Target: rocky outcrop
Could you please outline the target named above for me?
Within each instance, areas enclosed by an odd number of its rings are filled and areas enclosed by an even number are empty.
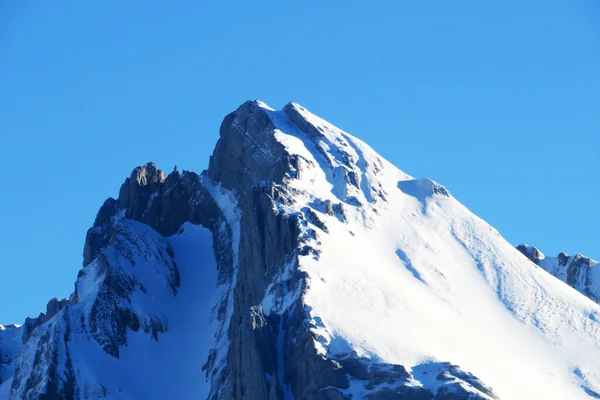
[[[442,370],[436,375],[436,380],[443,383],[438,389],[435,396],[435,400],[458,400],[462,399],[469,400],[476,400],[499,399],[493,390],[485,384],[478,378],[472,374],[461,370],[459,366],[448,363],[441,363]]]
[[[248,102],[225,118],[220,130],[220,137],[209,165],[207,176],[227,189],[235,192],[241,214],[237,272],[234,295],[234,308],[229,331],[231,345],[228,352],[227,365],[222,378],[224,382],[219,389],[220,395],[227,398],[265,399],[271,393],[278,392],[274,385],[284,386],[274,378],[269,384],[267,376],[276,376],[282,366],[267,360],[277,360],[276,347],[276,336],[265,332],[279,332],[278,318],[265,318],[259,306],[272,279],[280,270],[286,260],[292,257],[297,245],[297,238],[299,233],[297,217],[277,212],[276,201],[293,201],[281,185],[293,159],[273,137],[274,125],[266,113],[254,102]],[[256,357],[256,350],[246,347],[250,343],[261,343],[262,357]],[[215,400],[218,396],[216,389],[212,396]]]
[[[130,177],[125,180],[120,189],[118,199],[108,198],[99,211],[93,226],[88,231],[84,248],[84,257],[83,266],[87,265],[98,256],[104,247],[110,242],[112,229],[112,222],[116,216],[141,222],[149,225],[164,236],[169,236],[175,233],[185,221],[197,224],[216,230],[215,226],[222,218],[222,214],[196,173],[188,171],[181,173],[175,168],[171,174],[167,175],[153,163],[149,163],[143,166],[135,168]]]
[[[84,268],[79,272],[74,292],[68,300],[53,299],[48,303],[47,311],[36,318],[27,319],[22,328],[22,352],[34,354],[34,358],[19,358],[11,360],[10,371],[3,374],[4,380],[13,375],[12,392],[16,398],[32,399],[51,398],[61,399],[80,398],[81,386],[88,383],[78,381],[71,360],[70,340],[71,332],[84,333],[107,354],[119,360],[122,347],[127,346],[130,332],[142,332],[154,341],[159,341],[159,336],[168,330],[169,321],[164,309],[165,300],[177,295],[180,282],[179,272],[173,257],[173,251],[164,237],[176,233],[185,221],[210,228],[215,238],[215,256],[220,263],[219,281],[225,282],[232,277],[231,228],[226,225],[221,211],[195,173],[174,171],[167,176],[151,162],[135,169],[122,185],[118,199],[109,198],[99,210],[93,226],[88,232],[84,249]],[[104,387],[99,393],[96,387],[92,399],[101,392],[108,393]]]
[[[521,244],[516,247],[519,251],[529,259],[536,264],[545,258],[545,255],[539,251],[536,247],[525,244]],[[565,253],[560,253],[563,254]]]
[[[24,344],[24,352],[31,351],[35,354],[33,362],[25,358],[17,359],[15,363],[15,371],[11,393],[12,397],[26,400],[49,399],[78,399],[80,394],[76,386],[75,375],[72,362],[73,360],[69,345],[72,328],[72,324],[68,313],[64,313],[65,308],[46,323],[40,326],[31,333],[31,337]]]
[[[534,263],[548,272],[577,290],[597,303],[600,303],[600,269],[597,261],[577,253],[574,257],[562,252],[555,257],[548,257],[535,247],[525,244],[516,247],[519,251]]]
[[[26,342],[29,338],[33,330],[37,327],[43,324],[49,320],[55,315],[64,307],[69,303],[69,299],[60,299],[54,298],[49,301],[46,306],[46,312],[41,314],[35,318],[26,318],[25,322],[22,328],[23,330],[23,342]]]

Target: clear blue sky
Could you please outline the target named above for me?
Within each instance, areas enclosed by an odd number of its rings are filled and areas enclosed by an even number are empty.
[[[275,108],[293,100],[362,139],[404,171],[416,177],[427,176],[447,186],[453,195],[499,230],[513,244],[528,242],[550,254],[579,252],[599,259],[600,193],[600,5],[593,0],[487,1],[261,1],[217,2],[187,1],[54,1],[0,0],[0,248],[0,323],[22,323],[25,317],[36,315],[51,297],[69,296],[82,260],[84,237],[105,197],[117,195],[120,184],[135,166],[151,160],[163,168],[204,169],[217,138],[221,119],[245,100],[260,98]]]

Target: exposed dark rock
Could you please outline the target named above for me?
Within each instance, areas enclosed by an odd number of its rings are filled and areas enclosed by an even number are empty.
[[[133,170],[131,177],[126,179],[121,187],[117,201],[111,198],[107,199],[99,211],[93,226],[88,230],[84,247],[84,266],[92,262],[111,241],[114,221],[117,216],[145,223],[153,228],[164,236],[169,236],[176,233],[184,222],[199,224],[214,231],[216,230],[215,224],[222,220],[222,213],[206,189],[201,183],[201,179],[196,173],[185,171],[181,174],[176,169],[168,176],[153,163],[149,163],[144,166],[138,167]]]
[[[461,370],[458,366],[454,365],[450,365],[448,371],[450,375],[465,382],[469,384],[476,389],[483,393],[492,398],[497,398],[495,394],[491,388],[486,385],[474,375],[468,372]]]
[[[443,186],[439,184],[434,182],[432,185],[432,193],[442,195],[447,197],[450,196],[449,191]]]
[[[118,201],[112,198],[108,198],[104,203],[97,215],[93,226],[87,231],[83,255],[83,265],[85,266],[95,259],[108,244],[110,240],[110,233],[112,225],[112,219],[118,211]]]
[[[434,396],[424,388],[412,386],[402,386],[396,389],[393,389],[386,387],[372,391],[365,396],[365,399],[374,400],[431,400]]]
[[[120,210],[124,210],[126,217],[135,220],[140,221],[147,209],[152,196],[156,194],[162,186],[167,176],[163,171],[157,168],[155,164],[151,162],[145,165],[135,168],[130,177],[126,179],[120,189],[118,202]],[[178,175],[178,171],[173,173]]]
[[[323,203],[325,210],[325,211],[328,215],[332,216],[336,215],[334,214],[333,203],[330,201],[332,200],[327,200]]]
[[[35,318],[26,318],[25,322],[23,326],[23,342],[26,342],[29,338],[33,330],[46,322],[56,315],[61,309],[67,305],[69,301],[65,299],[60,300],[56,298],[53,298],[47,303],[46,308],[46,312],[41,314]]]
[[[71,355],[68,345],[71,333],[70,322],[66,313],[62,313],[60,317],[49,322],[45,332],[39,337],[39,344],[35,353],[35,361],[29,374],[24,374],[20,368],[16,367],[13,383],[13,388],[23,385],[24,389],[20,398],[27,400],[58,400],[79,398],[79,391],[76,385]]]
[[[327,215],[336,217],[340,222],[347,222],[347,218],[345,212],[344,207],[342,203],[335,203],[330,200],[326,200],[322,202],[314,202],[311,206],[316,209],[327,214]]]
[[[499,399],[493,390],[482,382],[479,378],[468,372],[461,370],[459,366],[448,363],[440,363],[441,370],[436,377],[437,381],[443,382],[436,393],[434,399],[451,400],[473,399],[477,400],[494,399]]]
[[[268,284],[297,249],[299,232],[298,218],[277,212],[277,203],[285,203],[289,195],[278,186],[293,168],[293,160],[272,134],[274,126],[265,111],[255,102],[247,102],[224,120],[220,130],[220,137],[209,165],[207,176],[212,180],[219,183],[226,189],[235,191],[238,197],[238,206],[241,211],[238,270],[234,295],[234,309],[229,334],[231,345],[228,354],[227,367],[222,376],[221,397],[232,398],[265,399],[269,392],[266,377],[273,374],[272,361],[277,359],[275,352],[275,338],[263,332],[271,332],[271,328],[267,329],[256,307],[262,300]],[[244,340],[255,340],[265,352],[259,357],[246,353]],[[251,316],[252,323],[242,323]],[[216,399],[216,392],[211,396]]]
[[[366,386],[376,386],[385,383],[392,384],[409,380],[411,376],[402,365],[374,363],[370,367],[368,377],[369,384]]]
[[[385,387],[375,391],[371,392],[366,395],[364,399],[371,400],[402,400],[405,398],[401,394],[389,388]]]
[[[345,395],[336,389],[332,388],[328,388],[316,393],[315,394],[313,398],[316,400],[346,400],[350,399],[350,397]]]
[[[300,110],[302,110],[302,106],[292,102],[290,102],[284,106],[283,110],[290,120],[304,132],[313,137],[324,137],[323,133],[319,131],[316,127],[311,124],[300,114]]]
[[[313,210],[309,208],[304,208],[303,211],[305,215],[307,220],[318,228],[327,233],[330,232],[325,224],[317,215]]]
[[[477,393],[473,393],[468,387],[468,386],[461,382],[454,382],[446,385],[441,386],[436,393],[434,400],[488,400],[485,396]]]
[[[569,258],[569,257],[565,252],[561,252],[558,256],[559,265],[564,266],[566,266],[568,262]]]
[[[433,399],[433,394],[429,391],[421,387],[417,386],[411,386],[405,385],[407,386],[401,386],[395,390],[403,397],[400,397],[404,400],[429,400]]]
[[[590,258],[577,254],[571,257],[562,251],[556,258],[548,258],[536,248],[528,245],[523,244],[517,246],[517,249],[531,261],[559,279],[563,281],[592,300],[598,303],[600,302],[600,282],[594,281],[592,272],[594,268],[597,268],[598,263]]]
[[[533,262],[537,264],[540,260],[544,258],[544,256],[536,247],[527,245],[526,244],[522,244],[517,246],[517,249],[528,258]],[[565,253],[560,253],[563,254]]]

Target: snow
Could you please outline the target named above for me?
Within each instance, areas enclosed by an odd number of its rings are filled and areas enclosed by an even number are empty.
[[[123,237],[103,252],[113,274],[132,274],[145,289],[138,289],[121,305],[128,307],[142,319],[158,319],[168,329],[154,338],[142,329],[127,332],[127,344],[119,348],[119,357],[115,358],[106,353],[90,335],[89,316],[86,320],[87,330],[81,330],[80,325],[84,315],[88,316],[104,279],[106,267],[101,260],[96,260],[85,269],[85,273],[78,281],[79,302],[62,310],[48,322],[38,327],[21,351],[19,357],[22,375],[27,376],[40,339],[49,328],[61,340],[68,322],[71,328],[69,349],[80,392],[87,398],[126,399],[149,398],[170,398],[187,399],[206,398],[211,387],[204,367],[210,351],[217,345],[217,335],[223,324],[216,319],[216,310],[230,287],[217,284],[217,267],[213,249],[213,238],[210,230],[186,222],[178,234],[166,239],[146,225],[123,219],[117,232]],[[173,264],[168,249],[172,249],[181,280],[178,290],[173,292],[168,274]],[[58,359],[58,370],[62,372],[66,357],[65,351],[61,347]],[[3,383],[0,393],[8,390]],[[3,336],[12,330],[1,331]]]
[[[178,234],[165,239],[149,226],[119,216],[115,220],[115,238],[99,257],[86,267],[76,284],[79,301],[62,310],[46,323],[38,327],[23,348],[14,348],[13,343],[21,342],[22,328],[1,327],[0,332],[4,359],[19,351],[18,364],[23,376],[29,376],[39,341],[46,331],[51,330],[60,340],[66,334],[67,324],[71,327],[69,349],[80,393],[87,398],[126,399],[149,398],[172,398],[185,399],[208,398],[211,377],[224,365],[229,345],[227,333],[230,319],[233,312],[232,285],[235,281],[235,275],[227,282],[219,284],[217,267],[213,247],[213,236],[210,230],[188,223],[184,224]],[[141,321],[159,321],[167,331],[159,332],[156,339],[143,329],[127,332],[127,344],[119,348],[119,358],[114,358],[103,350],[89,332],[97,332],[90,325],[90,313],[104,285],[109,268],[113,278],[135,282],[135,289],[128,298],[115,298],[121,308],[129,308]],[[240,213],[233,194],[205,180],[205,185],[223,212],[225,219],[222,226],[223,234],[230,232],[233,250],[234,274],[237,267]],[[12,378],[0,385],[0,399],[8,399]],[[66,361],[66,348],[59,348],[58,370],[62,371]],[[224,300],[228,301],[227,314],[222,321],[217,318],[219,307]],[[216,353],[214,366],[210,371],[202,370],[212,351]],[[115,334],[113,326],[107,323],[100,332],[109,339]],[[174,290],[172,284],[175,264],[180,276],[180,286]],[[225,224],[229,225],[230,231],[225,232]],[[49,367],[42,365],[37,370]]]
[[[526,254],[534,263],[554,276],[585,295],[594,301],[600,304],[600,269],[596,261],[581,255],[569,256],[564,252],[555,257],[548,257],[533,246],[523,244],[516,247]]]
[[[206,188],[221,210],[233,234],[232,245],[234,270],[237,268],[238,260],[238,252],[240,237],[240,227],[241,213],[237,205],[237,199],[235,194],[220,186],[211,181],[211,180],[206,174],[202,174],[200,178],[202,185]]]
[[[222,295],[222,287],[217,289],[217,268],[213,253],[212,234],[208,229],[190,224],[184,224],[184,234],[172,236],[170,242],[175,254],[175,260],[179,268],[181,277],[181,287],[169,317],[169,331],[162,339],[162,350],[166,359],[164,364],[175,379],[168,384],[164,398],[206,398],[210,389],[210,383],[206,381],[202,366],[207,361],[209,352],[214,344],[219,324],[213,313],[214,308],[218,305]],[[181,384],[173,384],[179,380]]]
[[[13,379],[14,378],[11,378],[1,384],[0,385],[0,399],[10,399],[10,391]]]
[[[449,361],[474,374],[491,387],[502,399],[588,399],[587,391],[600,391],[600,326],[597,321],[599,306],[530,263],[491,227],[473,214],[429,179],[413,179],[380,158],[367,146],[300,107],[294,106],[327,140],[329,146],[317,150],[319,139],[293,125],[282,111],[268,112],[276,126],[275,137],[291,152],[306,160],[298,178],[289,184],[304,193],[290,212],[298,212],[319,200],[341,200],[350,216],[348,224],[314,209],[329,228],[329,233],[319,232],[321,258],[301,257],[300,267],[312,277],[304,300],[310,311],[314,329],[321,339],[315,345],[334,358],[351,349],[361,356],[389,363],[401,364],[414,371],[433,361]],[[342,152],[349,153],[354,164],[349,167],[361,171],[361,188],[382,186],[387,199],[372,208],[354,206],[338,187],[349,184],[332,178]],[[361,154],[347,150],[349,142],[361,147]],[[358,196],[362,203],[370,200],[363,190]],[[366,166],[380,165],[379,170],[364,171]]]
[[[8,393],[13,380],[14,372],[14,367],[8,364],[12,362],[18,354],[22,347],[22,342],[23,328],[19,325],[14,324],[6,326],[0,325],[0,399],[8,399]]]
[[[215,348],[216,352],[215,363],[216,368],[222,368],[226,362],[226,358],[230,343],[228,333],[229,326],[233,312],[234,299],[233,298],[238,266],[239,254],[241,212],[237,204],[237,199],[234,193],[214,183],[206,174],[202,174],[200,178],[202,184],[209,192],[217,204],[223,214],[227,224],[231,230],[232,235],[231,248],[233,254],[232,261],[233,273],[228,287],[223,287],[220,302],[227,301],[227,311],[222,325],[216,338],[216,343]],[[221,229],[225,229],[224,225]]]
[[[185,223],[182,232],[167,239],[174,252],[182,283],[176,296],[164,296],[155,300],[161,302],[168,318],[168,331],[158,335],[158,342],[142,331],[128,333],[128,344],[120,349],[120,356],[118,360],[104,353],[93,340],[87,340],[80,335],[75,335],[70,350],[75,355],[74,366],[79,375],[80,382],[85,382],[87,386],[80,389],[97,393],[108,392],[111,398],[127,399],[146,398],[176,398],[181,399],[206,398],[210,387],[202,367],[207,360],[209,352],[215,343],[215,337],[219,324],[213,314],[213,308],[221,299],[223,288],[217,286],[217,268],[212,247],[212,233],[203,227]],[[142,296],[132,299],[133,307],[139,306]]]
[[[568,279],[568,270],[567,266],[572,262],[577,255],[575,256],[567,256],[566,263],[565,265],[561,265],[558,257],[551,257],[545,256],[539,261],[538,265],[542,268],[558,278],[559,279],[566,282]],[[575,279],[574,286],[579,290],[586,287],[586,284],[591,284],[593,292],[600,293],[600,268],[597,267],[597,262],[593,260],[589,260],[590,268],[589,275],[578,276],[574,276]]]

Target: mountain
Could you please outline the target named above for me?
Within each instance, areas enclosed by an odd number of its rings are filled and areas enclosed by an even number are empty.
[[[536,247],[525,244],[521,244],[516,248],[534,263],[570,286],[574,288],[597,303],[600,301],[600,268],[597,261],[579,254],[574,256],[570,256],[563,252],[554,257],[547,257],[540,251]]]
[[[117,199],[106,199],[86,237],[83,264],[70,299],[52,300],[40,316],[0,331],[0,399],[269,399],[369,399],[456,400],[581,399],[600,398],[600,306],[535,265],[500,236],[498,232],[459,203],[445,187],[425,178],[412,178],[379,156],[366,144],[291,102],[278,112],[259,101],[251,101],[225,117],[208,169],[200,174],[175,170],[167,174],[152,163],[136,168],[122,185]]]

